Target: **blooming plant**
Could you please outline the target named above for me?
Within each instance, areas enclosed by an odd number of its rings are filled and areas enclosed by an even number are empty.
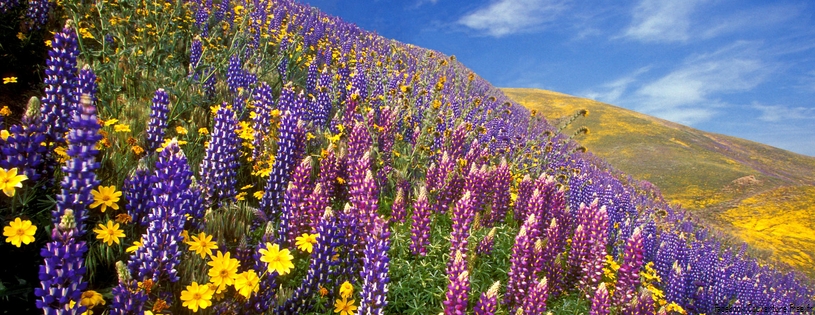
[[[27,104],[0,108],[0,217],[12,220],[3,228],[8,249],[29,258],[1,262],[0,281],[12,292],[34,292],[37,307],[46,313],[173,314],[197,313],[240,314],[598,314],[713,313],[727,303],[811,305],[814,285],[800,274],[783,272],[722,239],[664,200],[654,186],[629,178],[581,149],[572,136],[516,103],[452,56],[387,39],[294,0],[242,1],[34,1],[4,1],[0,33],[23,26],[50,28],[51,32],[19,31],[19,37],[37,43],[48,55],[42,66],[45,89]],[[20,87],[16,78],[6,77],[4,89]],[[48,230],[36,236],[38,226]]]

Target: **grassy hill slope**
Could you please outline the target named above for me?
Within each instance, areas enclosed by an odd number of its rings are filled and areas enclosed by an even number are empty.
[[[661,189],[666,198],[683,206],[708,223],[746,241],[756,249],[771,254],[777,259],[809,272],[812,277],[815,267],[815,201],[815,158],[741,139],[702,131],[600,102],[550,91],[531,89],[503,89],[507,96],[528,108],[540,112],[557,126],[581,109],[589,110],[589,115],[567,126],[563,132],[572,133],[582,126],[588,127],[590,134],[578,136],[577,141],[620,170],[638,179],[650,181]]]

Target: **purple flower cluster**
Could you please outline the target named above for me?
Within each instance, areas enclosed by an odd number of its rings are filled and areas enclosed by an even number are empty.
[[[235,112],[224,103],[216,113],[212,133],[212,137],[206,150],[205,155],[200,167],[200,183],[205,196],[206,204],[219,206],[226,202],[235,201],[236,191],[238,163],[240,140],[233,127],[238,124]]]
[[[152,152],[161,147],[164,141],[164,137],[168,122],[169,104],[169,96],[164,89],[158,89],[155,93],[152,103],[150,118],[147,129],[146,144],[146,148],[148,152]]]
[[[383,219],[377,217],[374,220],[372,228],[366,240],[363,262],[363,267],[360,275],[362,279],[361,297],[359,311],[360,314],[376,314],[380,315],[385,314],[384,309],[387,304],[388,284],[390,280],[388,275],[389,271],[390,260],[388,256],[388,252],[390,248],[390,234],[388,226]]]

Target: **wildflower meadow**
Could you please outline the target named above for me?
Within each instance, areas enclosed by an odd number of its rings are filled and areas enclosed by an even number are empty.
[[[451,56],[387,39],[292,0],[149,1],[139,0],[0,0],[2,58],[40,59],[29,74],[3,77],[3,92],[33,86],[30,100],[0,105],[0,224],[4,225],[0,253],[0,305],[11,314],[547,314],[742,314],[751,307],[770,307],[804,315],[815,305],[815,289],[812,280],[783,266],[753,259],[744,246],[723,241],[717,232],[697,224],[686,212],[665,202],[655,186],[620,173],[572,141],[588,131],[570,133],[517,104]],[[591,113],[580,111],[566,123]]]

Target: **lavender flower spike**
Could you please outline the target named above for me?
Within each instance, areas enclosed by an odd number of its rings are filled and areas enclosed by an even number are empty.
[[[158,89],[155,93],[152,103],[150,118],[147,129],[147,152],[153,152],[162,145],[167,124],[169,109],[169,95],[162,89]]]
[[[642,240],[641,229],[637,227],[627,241],[624,253],[623,263],[618,271],[618,279],[615,287],[616,289],[614,299],[615,305],[624,305],[636,295],[636,289],[640,283],[640,277],[639,273],[644,263],[643,258]]]
[[[526,298],[524,299],[522,308],[525,314],[543,314],[546,310],[546,303],[548,296],[548,288],[547,279],[544,277],[531,288]]]
[[[461,251],[456,251],[453,261],[448,270],[449,282],[444,303],[444,315],[462,315],[466,314],[468,299],[468,292],[470,287],[469,274],[466,259]]]
[[[384,315],[384,308],[387,304],[388,284],[390,280],[388,276],[389,266],[389,258],[387,254],[390,248],[390,242],[389,238],[390,234],[388,226],[381,218],[377,217],[373,223],[373,228],[367,239],[364,252],[363,267],[361,274],[362,280],[361,298],[359,310],[359,314],[371,314]]]
[[[427,252],[426,248],[429,244],[429,240],[431,215],[431,210],[427,196],[427,190],[425,186],[422,186],[417,199],[414,204],[412,217],[411,238],[412,241],[410,247],[412,254],[425,256]]]
[[[482,293],[479,300],[474,308],[475,315],[494,315],[497,310],[497,296],[500,285],[500,281],[496,281],[486,292]]]
[[[609,293],[606,287],[605,283],[601,283],[598,287],[592,299],[590,312],[589,315],[608,315],[610,312]]]

